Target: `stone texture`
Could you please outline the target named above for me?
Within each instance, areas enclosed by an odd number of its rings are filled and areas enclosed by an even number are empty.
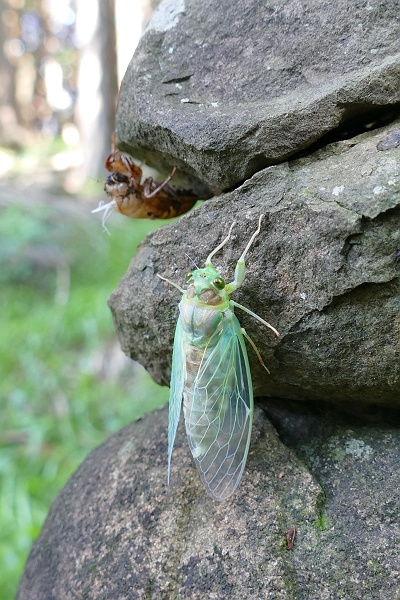
[[[278,3],[240,0],[233,3],[229,0],[164,0],[156,11],[147,28],[124,78],[120,94],[117,118],[117,132],[120,145],[133,155],[166,172],[176,165],[182,180],[202,193],[208,193],[205,184],[213,189],[226,190],[236,186],[266,166],[279,162],[308,147],[345,123],[351,129],[379,118],[378,113],[400,105],[400,71],[398,1],[394,0],[375,2],[353,0],[350,10],[348,0],[306,0],[300,3],[287,0]]]
[[[241,322],[258,346],[272,374],[267,376],[250,348],[249,353],[256,395],[275,395],[285,398],[400,405],[400,264],[395,258],[400,246],[400,147],[395,145],[383,151],[381,143],[395,139],[400,126],[399,122],[348,140],[335,143],[307,157],[265,169],[234,191],[207,201],[184,217],[150,235],[140,248],[123,280],[110,298],[110,304],[123,350],[134,359],[139,360],[158,382],[168,385],[179,292],[156,277],[158,273],[184,286],[184,275],[192,268],[191,260],[200,265],[225,234],[233,220],[237,221],[231,241],[214,259],[226,279],[233,277],[234,267],[261,213],[266,214],[261,233],[247,259],[248,271],[244,286],[231,297],[266,319],[280,331],[281,337],[277,339],[249,316],[237,310]]]
[[[16,600],[71,600],[76,598],[89,600],[182,599],[241,599],[330,600],[334,598],[377,600],[397,597],[400,586],[398,543],[400,532],[399,497],[398,493],[400,437],[399,430],[387,424],[362,421],[367,411],[353,419],[325,407],[267,400],[262,404],[272,419],[286,445],[281,442],[261,410],[257,409],[248,464],[237,493],[226,503],[213,503],[202,488],[180,427],[173,463],[171,488],[166,487],[167,410],[157,411],[117,433],[87,458],[55,501],[42,532],[31,552]],[[294,526],[297,530],[293,551],[286,550],[286,531]]]
[[[320,533],[316,535],[314,530],[299,531],[301,550],[293,553],[296,587],[295,599],[329,600],[333,598],[375,600],[398,597],[400,586],[400,568],[397,550],[392,546],[400,532],[400,498],[398,489],[400,436],[400,413],[372,407],[350,406],[350,414],[341,414],[333,408],[312,404],[267,400],[262,405],[277,428],[280,438],[304,463],[323,488],[326,500],[321,505],[317,523]]]

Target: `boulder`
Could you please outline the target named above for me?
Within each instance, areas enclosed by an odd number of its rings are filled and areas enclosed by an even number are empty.
[[[171,487],[166,486],[167,414],[165,409],[150,414],[115,434],[87,458],[55,501],[41,534],[31,552],[16,600],[68,600],[75,598],[90,600],[117,600],[190,598],[194,600],[208,598],[242,600],[298,600],[342,598],[384,599],[396,597],[400,588],[398,546],[400,515],[398,498],[400,431],[384,422],[365,421],[366,411],[354,418],[325,407],[265,399],[263,406],[279,431],[281,440],[261,409],[257,409],[248,463],[241,483],[236,493],[226,502],[214,503],[202,488],[181,427],[173,459]],[[296,528],[293,549],[288,550],[287,533]]]
[[[352,135],[362,127],[386,118],[400,106],[400,70],[398,0],[367,1],[353,0],[350,9],[348,0],[305,0],[300,3],[288,0],[275,3],[256,0],[163,0],[149,23],[127,71],[121,88],[117,118],[117,133],[120,146],[133,155],[166,172],[177,165],[179,175],[200,193],[206,193],[206,186],[222,191],[235,187],[266,166],[280,162],[319,141],[322,146],[333,132]]]
[[[309,156],[264,169],[235,190],[206,201],[189,214],[151,234],[140,247],[126,275],[109,300],[123,350],[147,369],[158,383],[168,385],[174,332],[180,297],[179,291],[159,279],[157,273],[184,287],[184,277],[194,263],[201,266],[209,253],[225,236],[232,222],[236,221],[231,242],[213,259],[226,280],[232,279],[236,262],[255,228],[260,214],[265,214],[261,232],[248,256],[246,278],[242,287],[232,297],[275,326],[282,335],[278,339],[250,316],[237,310],[241,322],[260,350],[272,375],[267,375],[250,347],[249,354],[256,395],[272,395],[284,398],[351,403],[376,403],[400,406],[400,263],[397,259],[400,242],[400,147],[397,142],[400,126],[398,122],[330,145]]]

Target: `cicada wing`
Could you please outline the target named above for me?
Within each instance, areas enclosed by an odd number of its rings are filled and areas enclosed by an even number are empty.
[[[174,341],[171,374],[169,405],[168,447],[168,475],[167,480],[169,485],[170,477],[170,472],[172,452],[181,411],[183,392],[186,376],[185,345],[185,336],[181,322],[181,318],[179,316],[176,328]]]
[[[245,343],[238,320],[234,317],[224,320],[222,332],[216,345],[211,349],[205,349],[199,370],[193,388],[193,393],[190,398],[185,398],[184,408],[186,429],[190,447],[202,480],[209,494],[216,500],[224,500],[234,492],[240,481],[246,462],[250,441],[253,413],[253,395],[250,371]]]

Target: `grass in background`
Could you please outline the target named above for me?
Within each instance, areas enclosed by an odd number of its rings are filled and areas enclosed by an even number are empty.
[[[107,298],[126,270],[138,242],[158,224],[115,218],[110,225],[111,236],[104,235],[98,218],[90,215],[90,209],[65,198],[43,197],[41,191],[26,189],[25,199],[13,197],[12,202],[0,207],[0,326],[1,334],[0,359],[0,600],[13,600],[33,538],[38,535],[52,501],[85,456],[113,432],[145,412],[166,402],[169,390],[157,386],[139,366],[125,358],[119,348],[107,303]]]

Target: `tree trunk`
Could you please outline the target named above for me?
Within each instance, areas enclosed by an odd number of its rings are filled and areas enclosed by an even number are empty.
[[[81,136],[84,155],[84,163],[79,173],[74,175],[77,188],[88,177],[104,177],[104,159],[110,151],[111,135],[114,130],[114,120],[118,90],[114,6],[114,0],[77,0],[77,36],[82,48],[81,52],[78,78],[77,121]]]
[[[6,42],[8,37],[6,31],[6,24],[3,18],[0,22],[0,143],[5,144],[10,141],[18,121],[18,115],[15,91],[15,67],[10,62],[5,54]],[[4,0],[0,0],[0,15],[3,15],[7,7]]]

